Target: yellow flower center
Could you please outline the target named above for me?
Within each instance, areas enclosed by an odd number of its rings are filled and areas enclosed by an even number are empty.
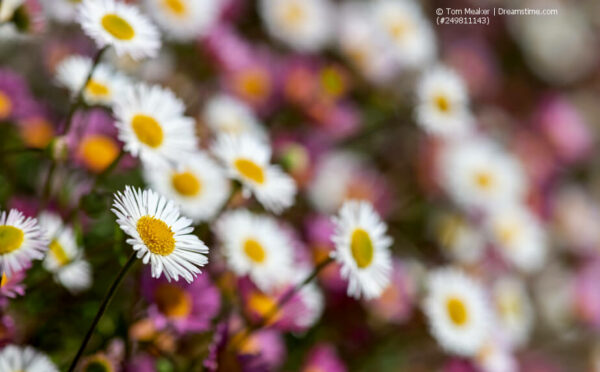
[[[13,226],[7,225],[2,225],[0,228],[0,254],[7,254],[12,252],[20,248],[24,240],[24,232],[20,229]]]
[[[411,23],[404,19],[396,19],[396,20],[388,24],[388,31],[392,37],[394,39],[398,41],[402,39],[408,32],[412,27]]]
[[[297,2],[290,2],[283,12],[283,19],[285,24],[294,27],[299,25],[303,22],[306,17],[306,13],[303,7]]]
[[[98,134],[99,135],[91,135],[84,138],[79,147],[79,153],[85,164],[90,170],[98,173],[104,170],[117,158],[119,151],[119,147],[113,139],[107,136]]]
[[[143,216],[138,220],[136,228],[143,242],[152,253],[164,256],[171,254],[175,248],[175,243],[174,234],[169,226],[162,220],[149,216]]]
[[[49,245],[49,250],[50,252],[59,264],[61,266],[63,266],[67,264],[70,260],[63,247],[58,241],[57,239],[53,239]]]
[[[499,313],[506,317],[518,317],[521,313],[521,303],[519,297],[513,294],[504,294],[500,299],[498,305]]]
[[[163,0],[162,5],[177,16],[181,16],[185,15],[187,10],[186,7],[185,3],[181,0]]]
[[[132,26],[124,19],[120,16],[116,14],[107,14],[103,16],[101,21],[102,25],[107,32],[117,39],[122,40],[130,40],[134,38],[135,32]]]
[[[463,301],[456,297],[452,297],[447,300],[446,305],[448,315],[453,323],[457,326],[461,326],[465,325],[468,320],[468,316],[467,309]]]
[[[189,293],[176,285],[164,283],[159,285],[154,292],[154,298],[160,312],[169,317],[174,318],[182,318],[186,317],[191,313],[192,307],[192,299]]]
[[[245,96],[255,100],[259,100],[267,96],[270,92],[270,81],[267,73],[260,69],[250,69],[243,72],[237,77],[236,82],[240,93]]]
[[[8,278],[6,274],[7,273],[2,273],[2,275],[0,279],[0,288],[4,287],[6,284],[8,280]]]
[[[163,132],[162,128],[158,122],[153,118],[149,116],[143,114],[139,114],[134,116],[132,120],[132,127],[136,135],[140,141],[150,147],[155,148],[159,147],[163,141]]]
[[[21,135],[26,145],[33,148],[45,148],[50,142],[54,134],[54,129],[51,123],[42,118],[32,118],[32,119],[25,120],[20,128]]]
[[[496,234],[501,243],[505,245],[510,245],[517,237],[519,233],[520,228],[517,224],[508,222],[501,225],[496,228]]]
[[[86,92],[91,95],[97,97],[106,97],[110,95],[110,90],[107,85],[104,84],[96,80],[92,79],[90,79],[90,80],[86,86]]]
[[[265,175],[262,167],[258,165],[254,162],[248,159],[240,158],[235,161],[234,165],[237,170],[244,178],[252,181],[259,184],[263,184],[265,180]]]
[[[271,311],[276,308],[276,301],[271,297],[258,292],[254,292],[249,296],[247,304],[249,309],[257,314],[263,318],[270,314]],[[272,317],[270,321],[271,324],[275,322],[280,316],[280,311],[278,310]]]
[[[450,110],[451,105],[449,100],[448,99],[448,98],[443,95],[438,95],[435,99],[435,104],[438,110],[444,113],[448,113]]]
[[[262,246],[257,240],[250,238],[245,241],[243,249],[248,258],[249,258],[256,263],[263,263],[266,257],[266,252]]]
[[[1,91],[0,92],[0,119],[6,119],[11,114],[13,106],[12,102],[9,97],[8,95]]]
[[[491,173],[486,171],[480,171],[475,174],[474,179],[476,186],[477,186],[481,189],[488,190],[492,188],[494,183],[494,179]]]
[[[200,181],[193,173],[188,171],[184,172],[178,173],[173,174],[172,179],[172,184],[176,191],[180,194],[184,196],[194,196],[198,194],[202,189],[202,185]]]
[[[354,229],[351,239],[351,252],[354,259],[358,267],[362,269],[368,267],[371,263],[373,259],[374,253],[374,249],[372,241],[368,233],[364,230],[360,228]]]

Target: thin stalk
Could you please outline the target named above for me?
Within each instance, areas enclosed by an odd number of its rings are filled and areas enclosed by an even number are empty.
[[[246,328],[230,345],[231,349],[236,349],[237,347],[242,346],[245,340],[254,332],[266,326],[275,316],[302,288],[308,284],[326,267],[335,260],[329,256],[328,258],[319,263],[307,277],[293,288],[284,293],[278,300],[274,306],[272,307],[260,321]]]
[[[96,315],[72,362],[68,370],[70,372],[74,371],[97,325],[120,284],[128,271],[137,258],[134,250],[126,263],[122,268],[104,297]]]

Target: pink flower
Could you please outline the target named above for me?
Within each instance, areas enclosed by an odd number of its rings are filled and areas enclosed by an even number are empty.
[[[346,372],[347,370],[346,366],[337,354],[333,346],[326,344],[316,344],[310,351],[301,369],[302,372],[316,371],[339,372]]]

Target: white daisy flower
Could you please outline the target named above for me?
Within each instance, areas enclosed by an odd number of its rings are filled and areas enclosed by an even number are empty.
[[[5,372],[58,372],[58,368],[53,364],[49,357],[29,346],[21,347],[14,345],[6,345],[0,352],[0,371]]]
[[[423,15],[416,2],[411,0],[377,0],[372,3],[372,21],[376,26],[381,37],[385,39],[388,50],[393,53],[395,61],[403,68],[423,68],[432,62],[436,53],[435,36],[430,24]]]
[[[536,216],[523,206],[515,205],[510,205],[494,210],[488,217],[486,223],[486,229],[491,239],[495,244],[506,261],[512,264],[519,269],[526,272],[532,272],[541,268],[545,260],[546,252],[546,235],[545,230]]]
[[[533,326],[534,318],[534,311],[524,283],[515,277],[506,277],[500,279],[495,282],[492,290],[492,296],[496,311],[498,324],[503,337],[511,346],[516,347],[524,345],[526,343]]]
[[[151,264],[152,277],[158,278],[162,273],[169,281],[173,280],[178,281],[180,275],[188,282],[192,282],[197,274],[202,273],[199,268],[207,264],[208,260],[206,256],[208,249],[204,243],[193,233],[192,220],[181,216],[175,204],[159,194],[151,190],[141,190],[127,186],[124,192],[116,192],[112,210],[117,217],[117,222],[123,231],[131,237],[127,241],[137,253],[137,257],[142,259],[144,264]]]
[[[198,36],[206,34],[218,19],[222,4],[222,0],[209,0],[205,1],[191,0],[145,0],[145,4],[148,9],[150,14],[157,24],[171,37],[178,40],[185,41],[190,40]]]
[[[247,134],[255,136],[261,139],[266,139],[267,135],[265,130],[258,120],[251,107],[242,101],[232,96],[225,94],[218,94],[209,99],[205,106],[203,114],[203,118],[208,127],[218,134],[227,134],[236,135]]]
[[[330,255],[341,264],[341,276],[348,281],[348,295],[357,298],[363,296],[366,300],[379,297],[390,283],[392,270],[392,263],[390,247],[394,241],[386,234],[387,227],[370,203],[363,201],[350,200],[344,203],[340,210],[339,215],[333,218],[335,225],[335,231],[332,238],[336,248]]]
[[[283,284],[287,283],[292,271],[293,254],[292,250],[293,244],[288,234],[280,227],[275,219],[267,216],[253,214],[246,210],[237,210],[228,212],[218,219],[215,226],[215,232],[222,245],[224,254],[231,270],[239,276],[248,275],[253,282],[263,291],[268,292]]]
[[[436,236],[445,254],[457,262],[463,264],[473,264],[479,261],[485,252],[486,244],[486,236],[476,227],[471,224],[459,215],[449,213],[440,217],[436,224]]]
[[[234,136],[230,135],[220,135],[214,145],[212,150],[225,166],[230,177],[238,180],[243,184],[245,194],[253,193],[260,203],[267,209],[279,213],[293,204],[296,191],[295,181],[278,166],[270,164],[271,150],[269,145],[249,135]]]
[[[5,211],[0,212],[0,269],[9,276],[29,267],[32,260],[38,260],[43,258],[48,248],[48,241],[45,239],[36,219],[29,217],[26,218],[21,212],[15,209],[11,209],[8,213]]]
[[[417,86],[417,96],[418,102],[416,110],[416,122],[428,133],[445,137],[458,137],[466,135],[473,129],[474,119],[468,107],[469,100],[467,90],[463,81],[455,72],[443,66],[438,66],[423,75]]]
[[[94,105],[96,104],[109,106],[115,101],[119,99],[123,92],[125,86],[129,83],[126,76],[116,71],[108,65],[100,63],[96,67],[90,80],[83,91],[83,97],[87,104]],[[57,66],[56,73],[56,80],[58,84],[66,88],[71,92],[72,96],[78,94],[86,80],[92,65],[92,59],[81,56],[71,56],[66,58]]]
[[[231,187],[230,182],[216,162],[204,153],[199,151],[194,154],[183,159],[174,166],[163,164],[145,167],[145,177],[153,188],[178,204],[185,215],[191,218],[196,222],[211,220],[221,208],[229,196]]]
[[[119,130],[119,139],[125,143],[124,148],[133,155],[139,157],[148,164],[155,164],[168,160],[176,162],[187,157],[196,151],[195,123],[192,118],[184,116],[185,106],[170,90],[155,85],[151,86],[140,83],[126,88],[122,99],[114,103],[114,110],[117,121],[116,125]]]
[[[430,273],[427,282],[428,293],[424,303],[424,311],[428,319],[432,334],[441,346],[449,352],[463,356],[473,356],[480,351],[489,337],[493,317],[484,289],[479,283],[466,275],[461,271],[451,268],[442,268]]]
[[[463,207],[470,208],[478,208],[486,210],[501,205],[510,204],[522,200],[526,191],[526,180],[524,172],[518,160],[500,149],[497,145],[484,138],[477,138],[450,144],[441,155],[440,171],[441,183],[454,201]]]
[[[333,33],[334,19],[332,6],[329,0],[261,0],[259,6],[259,12],[268,31],[272,36],[300,51],[309,52],[321,49],[330,39]]]
[[[155,57],[161,45],[159,32],[156,28],[139,10],[136,6],[113,0],[83,0],[78,7],[77,20],[81,25],[85,33],[97,43],[98,47],[113,46],[118,56],[127,55],[137,60],[147,57]]]
[[[91,265],[83,258],[83,250],[78,246],[74,232],[70,226],[65,226],[60,216],[45,212],[39,215],[39,222],[45,233],[45,237],[49,242],[49,250],[43,262],[44,268],[54,274],[55,281],[62,285],[74,294],[90,288],[92,281]]]

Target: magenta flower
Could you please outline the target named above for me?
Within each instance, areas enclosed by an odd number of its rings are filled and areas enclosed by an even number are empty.
[[[316,371],[339,372],[346,372],[347,369],[344,363],[337,354],[334,347],[328,344],[316,344],[310,351],[301,370],[303,372]]]
[[[31,95],[24,79],[19,75],[8,69],[0,69],[0,122],[20,119],[27,116],[34,107],[34,101]]]

